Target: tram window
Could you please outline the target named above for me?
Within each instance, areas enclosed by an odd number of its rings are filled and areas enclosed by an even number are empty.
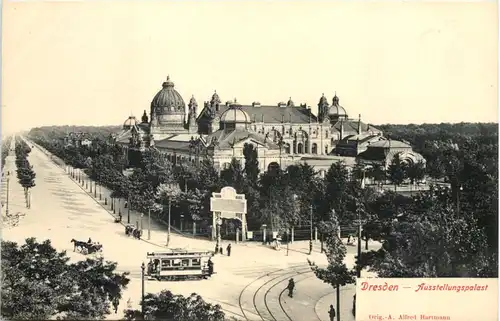
[[[162,260],[162,267],[169,267],[171,265],[170,262],[171,264],[170,260]]]
[[[200,259],[192,259],[192,266],[201,266],[201,263]]]
[[[182,266],[184,267],[188,267],[189,265],[189,259],[183,259],[182,262]]]
[[[173,263],[172,266],[181,266],[181,260],[177,259],[175,259],[174,261],[173,259]]]

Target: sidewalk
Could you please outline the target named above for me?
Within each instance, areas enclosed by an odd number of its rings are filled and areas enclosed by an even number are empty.
[[[15,137],[13,137],[10,148],[11,150],[6,158],[3,173],[1,189],[2,191],[1,197],[2,207],[2,228],[8,228],[17,225],[22,218],[29,213],[29,209],[26,208],[26,201],[24,195],[24,189],[17,180],[17,168],[15,162],[16,158],[15,153]],[[6,212],[8,207],[8,213]],[[28,159],[29,161],[29,154]]]

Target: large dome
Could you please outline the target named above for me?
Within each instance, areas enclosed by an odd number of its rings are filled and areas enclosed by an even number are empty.
[[[163,88],[156,94],[151,103],[151,108],[155,113],[157,115],[177,113],[185,113],[185,103],[182,97],[174,88],[174,82],[170,81],[170,77],[167,77],[166,83],[165,81],[162,86]]]
[[[248,113],[244,111],[241,109],[241,105],[236,102],[236,99],[235,102],[221,115],[220,122],[222,123],[229,124],[242,123],[246,124],[251,123],[251,119]]]

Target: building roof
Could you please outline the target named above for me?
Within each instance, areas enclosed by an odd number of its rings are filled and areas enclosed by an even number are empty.
[[[347,119],[348,120],[337,121],[334,125],[333,123],[333,128],[340,132],[342,124],[344,128],[344,132],[356,132],[357,134],[358,129],[358,125],[360,122],[359,120],[355,120]],[[361,122],[361,128],[362,132],[381,132],[380,130],[373,126],[372,125]]]
[[[374,135],[367,132],[364,132],[366,133],[349,135],[345,137],[337,143],[337,147],[344,146],[361,145],[365,145],[369,144],[369,146],[370,146],[375,143],[371,143],[374,142],[378,143],[378,140],[384,140],[386,139],[379,135]]]
[[[124,129],[129,129],[134,126],[136,126],[138,124],[137,120],[135,116],[130,116],[124,121],[123,128]]]
[[[257,104],[252,105],[242,105],[238,107],[248,114],[252,122],[279,123],[285,122],[286,123],[302,123],[317,122],[317,117],[306,107],[302,105],[298,107],[286,106],[282,107],[274,106],[264,106]],[[216,117],[220,117],[231,106],[227,105],[220,105],[219,109],[216,113]],[[205,107],[201,114],[200,112],[200,118],[205,112],[206,108]]]
[[[400,148],[410,149],[411,150],[411,146],[408,144],[400,141],[392,140],[382,140],[369,144],[367,150],[359,154],[358,157],[365,160],[379,161],[394,157],[394,155],[400,153]],[[417,153],[411,151],[411,153],[418,156],[415,157],[422,157]]]
[[[177,140],[175,136],[174,137],[163,139],[164,140],[155,141],[155,147],[158,148],[162,148],[174,150],[185,151],[189,151],[191,145],[190,141],[182,140]]]
[[[266,146],[271,149],[279,149],[279,146],[270,139],[264,136],[249,130],[236,128],[236,129],[228,131],[229,130],[219,130],[208,136],[204,139],[208,142],[215,140],[217,143],[219,148],[224,149],[232,148],[237,143],[247,139],[251,139],[261,144]]]
[[[394,140],[380,140],[382,141],[375,142],[370,144],[370,148],[411,148],[411,145],[408,144],[400,141]]]

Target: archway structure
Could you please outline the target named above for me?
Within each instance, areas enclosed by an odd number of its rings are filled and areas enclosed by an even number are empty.
[[[220,225],[220,223],[223,218],[230,219],[236,219],[241,221],[242,231],[241,230],[242,241],[246,241],[247,227],[246,217],[247,209],[247,201],[244,194],[238,194],[234,188],[230,186],[223,187],[220,193],[212,193],[212,196],[210,200],[210,209],[212,213],[213,220],[212,229],[212,238],[217,234],[216,225]]]

